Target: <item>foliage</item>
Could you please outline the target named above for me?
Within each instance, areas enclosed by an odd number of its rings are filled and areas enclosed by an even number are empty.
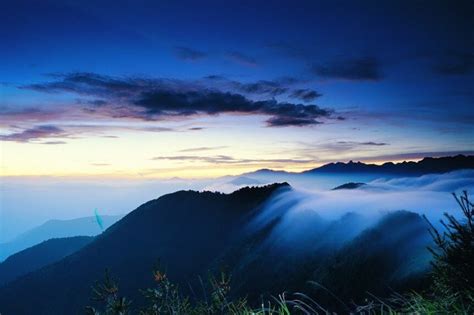
[[[278,297],[273,304],[268,302],[257,309],[252,309],[248,304],[246,299],[231,300],[228,296],[230,289],[230,278],[223,271],[218,278],[210,276],[208,280],[208,284],[211,288],[209,294],[205,293],[205,298],[195,303],[191,303],[189,297],[182,296],[177,287],[168,278],[166,274],[159,270],[153,271],[153,277],[155,281],[155,287],[147,289],[142,292],[146,299],[147,303],[145,307],[139,311],[139,315],[200,315],[204,314],[211,315],[225,314],[240,315],[290,315],[289,303],[285,299],[284,293]],[[118,295],[118,287],[114,280],[110,277],[107,271],[103,283],[98,283],[93,288],[93,299],[105,303],[104,310],[100,311],[90,306],[86,307],[87,314],[94,315],[123,315],[130,314],[129,310],[130,302],[125,298]]]
[[[400,313],[407,314],[474,314],[474,205],[469,199],[468,192],[463,192],[461,196],[453,195],[461,210],[461,218],[457,219],[454,215],[444,213],[446,220],[439,220],[444,229],[442,233],[430,223],[426,217],[434,243],[433,247],[428,248],[433,257],[432,266],[432,286],[424,293],[413,292],[407,295],[394,294],[393,298],[383,301],[375,297],[376,302],[367,304],[365,310],[373,311],[384,305],[386,312],[379,312],[385,314]]]
[[[468,194],[464,192],[462,196],[453,195],[461,209],[462,218],[458,219],[453,215],[445,213],[445,220],[440,221],[444,229],[441,233],[425,218],[429,225],[434,244],[429,250],[433,256],[432,285],[426,292],[415,292],[405,295],[395,293],[390,299],[380,299],[369,293],[364,305],[355,305],[346,308],[353,314],[474,314],[474,204],[470,202]],[[233,299],[229,297],[231,279],[222,271],[218,277],[209,276],[207,286],[202,284],[204,297],[195,302],[180,293],[179,288],[170,281],[165,273],[158,269],[153,272],[155,287],[142,291],[147,301],[146,306],[140,311],[139,315],[218,315],[222,314],[241,315],[251,315],[330,314],[327,310],[313,299],[302,293],[294,293],[291,300],[284,294],[262,304],[260,308],[252,308],[246,299]],[[128,315],[131,302],[118,294],[118,287],[107,272],[103,283],[99,283],[93,288],[94,300],[105,302],[105,308],[102,312],[87,306],[88,314],[99,315]],[[335,299],[344,304],[335,294],[329,292]]]
[[[474,302],[474,205],[469,199],[467,192],[465,192],[459,197],[454,194],[454,196],[461,209],[463,217],[461,222],[452,215],[445,213],[447,222],[441,220],[441,223],[444,227],[446,231],[441,234],[432,224],[430,231],[437,247],[429,249],[434,257],[433,265],[434,287],[435,292],[441,296],[457,298],[463,302]]]
[[[118,294],[119,289],[116,283],[109,274],[108,270],[106,270],[104,281],[100,283],[99,282],[92,288],[93,294],[93,300],[98,301],[105,303],[105,310],[104,315],[124,315],[129,314],[129,309],[131,302],[124,297],[120,297]],[[94,315],[98,315],[103,314],[92,307],[88,306],[86,309],[87,314]]]

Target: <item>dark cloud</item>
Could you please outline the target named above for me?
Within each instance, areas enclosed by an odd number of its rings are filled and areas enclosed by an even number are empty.
[[[73,72],[75,73],[63,74],[51,74],[49,75],[57,80],[47,83],[33,84],[20,87],[46,93],[68,92],[86,96],[125,97],[147,86],[151,86],[155,83],[145,79],[130,79],[114,78],[93,73],[85,72]]]
[[[178,46],[173,49],[176,56],[178,58],[183,60],[196,61],[207,57],[207,53],[202,52],[188,47]]]
[[[248,94],[267,94],[273,96],[277,96],[285,93],[289,90],[278,82],[274,81],[261,80],[256,82],[250,83],[242,83],[234,81],[233,80],[233,84],[237,90],[243,93]]]
[[[149,121],[175,117],[182,118],[200,115],[241,114],[271,116],[267,121],[267,126],[303,126],[320,124],[320,119],[332,117],[333,111],[313,104],[306,105],[286,102],[279,102],[273,99],[267,100],[252,100],[241,94],[216,90],[194,85],[188,82],[156,79],[130,78],[118,78],[89,73],[73,73],[57,76],[58,80],[46,83],[29,85],[23,88],[52,93],[57,92],[70,92],[90,97],[99,97],[111,105],[100,105],[89,108],[91,113],[98,113],[116,118],[124,117],[141,119]],[[279,85],[268,81],[260,81],[253,85],[242,84],[241,88],[250,91],[277,91],[272,89],[280,89]]]
[[[281,127],[290,126],[303,126],[320,124],[320,122],[310,118],[285,117],[274,117],[267,120],[267,122],[270,126],[276,127],[281,126]]]
[[[380,80],[384,77],[381,72],[379,61],[375,58],[371,57],[364,57],[355,59],[337,60],[327,63],[312,66],[312,71],[317,75],[324,78],[335,79],[341,79],[359,81],[365,80],[376,81]]]
[[[281,95],[287,93],[289,89],[288,86],[292,84],[281,80],[269,81],[271,80],[261,80],[254,82],[248,82],[246,83],[228,79],[228,78],[221,76],[211,75],[204,77],[204,80],[212,81],[216,85],[218,85],[225,89],[245,94],[252,95],[263,95],[276,96]]]
[[[380,142],[373,142],[369,141],[371,142],[363,142],[359,143],[360,145],[375,146],[384,146],[389,145],[388,143]]]
[[[248,66],[257,66],[258,64],[257,60],[254,58],[244,54],[240,52],[235,51],[231,51],[226,54],[228,58],[238,63]]]
[[[106,105],[107,103],[106,101],[102,100],[91,100],[93,101],[90,101],[87,103],[98,106]]]
[[[198,131],[206,129],[203,127],[190,127],[192,128],[188,128],[188,130],[193,131]]]
[[[211,80],[217,80],[215,81],[223,80],[227,80],[224,76],[218,75],[207,75],[209,76],[205,76],[204,79]]]
[[[291,98],[293,98],[298,99],[302,101],[308,102],[312,101],[317,98],[322,96],[322,94],[321,94],[316,91],[308,89],[296,89],[288,96]]]
[[[267,121],[268,126],[295,126],[312,125],[320,123],[317,119],[329,117],[333,112],[321,108],[316,105],[307,105],[287,103],[280,103],[274,100],[256,101],[252,101],[241,95],[226,92],[206,91],[191,91],[185,92],[159,91],[143,93],[135,104],[145,109],[144,115],[150,118],[164,116],[180,116],[184,117],[201,114],[212,115],[216,115],[224,113],[258,114],[271,116]]]
[[[18,132],[0,136],[0,140],[4,141],[27,142],[34,140],[37,140],[46,138],[65,137],[67,136],[67,133],[63,130],[55,126],[49,125],[38,126],[34,127]]]
[[[446,53],[443,57],[439,58],[434,66],[434,71],[439,74],[444,75],[467,75],[474,72],[474,53],[463,52],[465,53],[455,52],[457,53]]]

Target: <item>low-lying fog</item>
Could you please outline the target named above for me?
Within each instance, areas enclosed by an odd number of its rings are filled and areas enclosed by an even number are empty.
[[[465,190],[474,193],[474,170],[467,170],[435,175],[427,175],[419,177],[389,178],[376,178],[372,176],[317,176],[303,176],[291,175],[260,178],[251,176],[227,177],[211,180],[182,180],[178,179],[158,181],[80,181],[45,178],[20,179],[16,178],[3,178],[0,189],[0,242],[6,241],[25,231],[50,219],[68,219],[93,215],[96,208],[101,215],[125,214],[148,200],[156,198],[164,194],[183,189],[214,190],[229,192],[244,186],[286,181],[292,185],[293,190],[282,194],[267,205],[261,215],[262,220],[281,211],[285,211],[285,234],[292,229],[299,230],[309,217],[319,217],[325,219],[335,219],[348,212],[360,213],[368,218],[394,210],[405,210],[426,214],[431,220],[436,220],[445,212],[458,212],[458,206],[450,193]],[[347,182],[364,182],[368,184],[356,189],[330,190],[334,187]]]

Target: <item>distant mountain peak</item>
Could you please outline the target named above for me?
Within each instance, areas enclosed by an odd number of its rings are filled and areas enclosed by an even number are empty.
[[[366,185],[365,183],[357,182],[350,182],[336,187],[331,190],[334,190],[351,189],[356,189]]]

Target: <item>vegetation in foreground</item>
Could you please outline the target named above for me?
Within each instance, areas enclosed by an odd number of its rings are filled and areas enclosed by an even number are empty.
[[[435,246],[428,248],[433,257],[432,266],[432,285],[424,292],[412,292],[404,295],[396,294],[387,299],[380,299],[369,294],[366,305],[354,306],[353,313],[366,314],[474,314],[474,206],[466,191],[460,196],[453,194],[462,211],[462,218],[458,220],[452,215],[445,213],[445,220],[441,220],[444,229],[441,233],[425,218],[430,225],[430,230]],[[210,277],[207,285],[202,285],[204,293],[202,299],[196,302],[181,294],[178,287],[173,284],[161,270],[155,270],[153,274],[156,286],[142,291],[147,303],[139,313],[141,315],[174,314],[172,315],[215,314],[257,314],[262,315],[279,314],[283,315],[296,314],[331,314],[324,307],[318,304],[317,300],[300,293],[284,294],[269,299],[258,307],[252,307],[245,298],[233,299],[229,298],[230,280],[223,272],[217,277]],[[90,306],[86,307],[87,313],[95,315],[120,315],[131,314],[132,301],[120,295],[117,283],[106,273],[104,281],[93,288],[94,300],[102,302],[103,311]]]

